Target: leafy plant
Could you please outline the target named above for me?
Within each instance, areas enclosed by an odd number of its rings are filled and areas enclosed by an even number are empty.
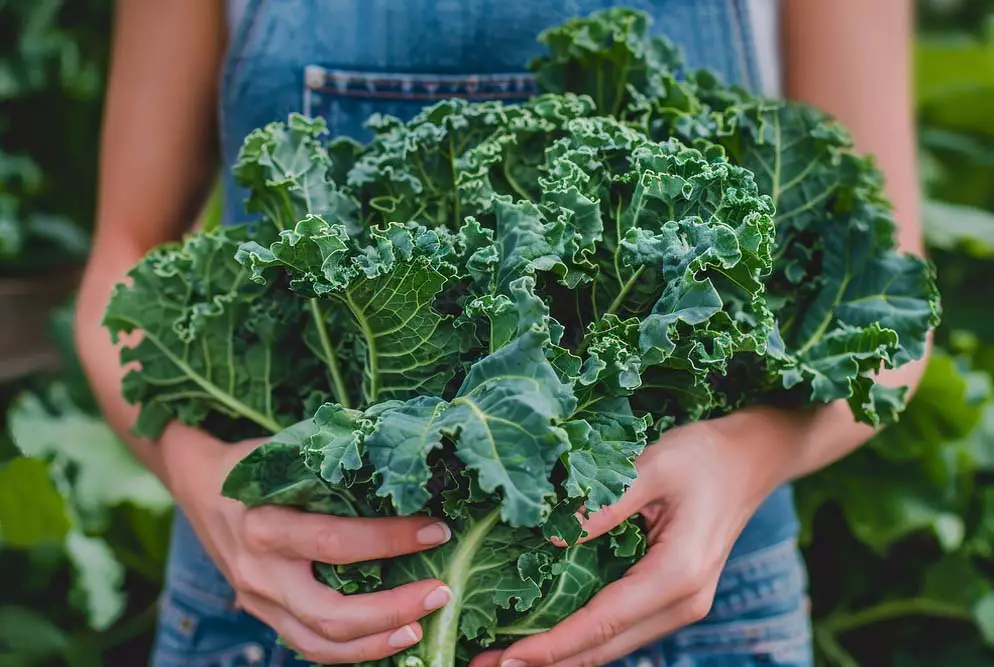
[[[0,277],[36,274],[83,260],[88,248],[88,234],[96,190],[96,151],[99,134],[93,130],[99,124],[108,44],[105,36],[109,27],[110,3],[105,0],[86,0],[69,4],[59,0],[11,0],[0,5],[0,99],[4,104],[0,125],[3,148],[0,152]]]
[[[70,579],[65,600],[84,621],[86,631],[73,638],[59,625],[38,617],[18,603],[17,596],[0,604],[0,614],[7,619],[0,635],[0,653],[14,665],[39,664],[34,661],[60,655],[74,664],[100,664],[99,654],[112,648],[128,601],[126,586],[136,588],[135,574],[156,585],[160,582],[171,499],[156,479],[135,460],[104,422],[83,412],[70,401],[63,385],[54,383],[45,394],[26,392],[15,402],[8,416],[12,438],[23,454],[0,467],[3,492],[0,496],[0,544],[9,568],[16,553],[34,568],[68,573]],[[35,639],[6,634],[7,629],[48,626],[41,636],[56,635],[59,641],[36,643]],[[139,631],[145,631],[151,619],[150,613],[139,614]]]
[[[249,191],[250,225],[202,232],[151,251],[114,293],[104,321],[113,335],[140,329],[142,341],[122,353],[124,363],[141,362],[124,380],[124,397],[142,407],[135,431],[154,438],[176,417],[227,439],[269,434],[273,438],[234,469],[224,492],[249,504],[279,504],[344,515],[432,513],[454,524],[454,540],[426,554],[343,567],[316,566],[317,577],[350,594],[437,575],[453,588],[453,603],[426,621],[425,638],[402,659],[442,666],[466,661],[481,646],[547,628],[585,603],[598,588],[621,575],[646,547],[637,519],[581,546],[577,510],[593,511],[618,499],[635,477],[634,460],[647,442],[668,428],[759,402],[800,407],[843,399],[862,423],[893,424],[904,407],[904,391],[875,384],[874,373],[922,357],[927,331],[938,324],[938,298],[930,264],[895,249],[894,222],[873,162],[853,153],[847,132],[823,113],[797,104],[758,99],[699,70],[678,81],[679,53],[666,40],[648,37],[646,14],[614,8],[549,29],[540,38],[550,52],[532,64],[544,93],[521,105],[446,101],[427,108],[409,122],[377,116],[369,120],[377,135],[367,146],[339,138],[325,143],[323,122],[295,115],[254,132],[246,139],[234,174]],[[574,546],[554,548],[548,538],[559,537]]]

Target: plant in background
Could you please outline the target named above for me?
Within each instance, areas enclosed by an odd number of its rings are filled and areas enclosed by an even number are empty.
[[[8,432],[19,455],[0,464],[0,554],[10,581],[19,583],[5,588],[0,603],[0,663],[14,667],[50,664],[56,660],[81,666],[109,664],[145,644],[154,622],[158,590],[162,581],[172,500],[156,478],[138,463],[101,417],[71,348],[71,307],[53,312],[52,336],[64,350],[59,378],[39,378],[17,392],[4,416]]]
[[[640,557],[645,543],[637,519],[583,546],[575,514],[614,503],[633,481],[638,452],[667,428],[761,402],[802,407],[843,398],[859,422],[893,424],[904,407],[904,391],[875,384],[874,373],[922,357],[927,332],[938,323],[938,298],[930,264],[895,249],[894,222],[872,161],[854,154],[846,131],[822,113],[799,105],[756,98],[701,71],[676,79],[680,55],[666,40],[648,37],[646,14],[615,8],[557,26],[540,36],[550,53],[532,64],[544,93],[523,104],[440,102],[407,122],[375,116],[370,144],[323,138],[323,122],[296,116],[253,132],[244,144],[235,175],[248,189],[252,225],[203,232],[151,251],[115,292],[104,321],[113,335],[141,329],[142,341],[121,358],[141,365],[124,380],[124,396],[142,407],[135,431],[154,438],[175,417],[228,440],[267,434],[273,438],[231,471],[224,493],[253,505],[280,504],[342,515],[443,515],[455,526],[453,541],[430,553],[345,567],[317,566],[315,576],[348,594],[438,575],[454,590],[453,603],[425,620],[425,638],[400,659],[441,666],[464,662],[484,645],[551,627]],[[551,536],[574,546],[553,548]]]
[[[0,127],[4,147],[0,154],[0,277],[43,273],[83,259],[88,249],[87,232],[95,200],[95,160],[97,133],[92,130],[99,123],[110,12],[107,0],[87,0],[67,6],[59,0],[14,0],[0,7],[0,95],[4,106]]]

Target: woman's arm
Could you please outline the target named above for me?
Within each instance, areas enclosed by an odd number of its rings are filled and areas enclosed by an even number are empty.
[[[920,255],[925,251],[920,215],[912,84],[913,4],[910,0],[836,0],[821,2],[784,0],[782,27],[787,97],[816,106],[837,118],[852,134],[856,151],[873,155],[885,177],[886,193],[894,204],[899,249]],[[855,422],[847,405],[841,401],[818,410],[795,414],[761,408],[745,410],[715,423],[732,435],[744,427],[757,431],[767,448],[769,470],[786,480],[807,475],[849,454],[873,435],[873,429]],[[908,386],[912,392],[920,380],[928,357],[879,374],[880,383],[890,386]]]
[[[179,238],[196,218],[217,168],[215,108],[219,64],[224,45],[223,3],[198,0],[172,0],[166,3],[123,0],[117,4],[109,84],[102,133],[98,201],[94,242],[78,297],[76,320],[76,340],[80,357],[106,419],[118,434],[127,434],[138,412],[121,398],[122,370],[117,349],[100,323],[113,286],[124,279],[125,273],[154,245]],[[126,436],[127,443],[139,459],[169,485],[160,448],[149,442]]]
[[[895,205],[899,229],[899,246],[905,250],[921,254],[923,249],[919,212],[919,200],[912,81],[914,30],[913,2],[909,0],[833,0],[829,2],[801,2],[783,0],[783,36],[786,97],[813,105],[833,115],[851,131],[857,152],[873,154],[886,178],[887,193]]]
[[[631,515],[640,512],[649,529],[649,553],[620,580],[605,587],[590,603],[550,630],[518,641],[505,651],[487,652],[473,661],[473,667],[587,667],[609,663],[667,634],[705,617],[713,601],[718,580],[733,544],[756,509],[777,485],[811,473],[852,452],[873,435],[873,428],[856,423],[846,402],[839,401],[807,412],[763,407],[747,408],[721,418],[694,423],[669,431],[638,458],[638,480],[618,503],[595,513],[584,523],[588,540],[603,534]],[[888,195],[895,204],[900,248],[920,255],[923,245],[919,218],[912,101],[910,93],[911,7],[910,0],[783,0],[788,97],[821,107],[851,129],[858,152],[875,154],[886,179]],[[920,380],[926,359],[880,373],[882,384],[914,388]]]
[[[107,421],[120,435],[128,432],[137,412],[120,397],[122,371],[117,352],[101,322],[112,288],[152,246],[181,237],[198,214],[217,169],[215,105],[224,40],[223,3],[218,0],[118,0],[111,76],[103,131],[96,235],[77,304],[76,337],[80,356]],[[233,464],[259,443],[224,444],[206,434],[173,422],[156,443],[126,438],[137,457],[163,480],[193,526],[204,547],[235,589],[240,605],[275,629],[292,646],[315,663],[357,663],[385,658],[421,639],[420,618],[447,603],[451,594],[439,580],[425,580],[373,594],[346,598],[313,578],[312,562],[350,563],[398,556],[432,547],[450,539],[450,530],[431,517],[364,519],[323,516],[274,507],[250,509],[220,495],[222,481]]]

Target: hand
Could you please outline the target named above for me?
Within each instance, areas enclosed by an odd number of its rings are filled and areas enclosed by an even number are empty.
[[[288,644],[309,660],[321,664],[356,663],[386,658],[418,642],[423,634],[418,619],[448,603],[452,592],[439,580],[426,580],[371,594],[344,596],[313,578],[312,561],[342,564],[409,554],[444,543],[452,536],[447,526],[429,517],[371,519],[331,517],[276,507],[247,508],[242,503],[220,496],[221,485],[230,469],[263,441],[228,445],[218,442],[205,433],[178,425],[171,425],[160,442],[171,489],[209,554],[236,590],[238,604],[277,631]]]
[[[783,479],[780,472],[785,467],[776,459],[789,449],[779,444],[750,439],[740,423],[700,422],[667,432],[659,442],[647,448],[637,463],[638,479],[618,503],[590,515],[584,522],[587,540],[602,535],[632,515],[640,513],[647,523],[649,544],[647,554],[621,579],[607,586],[584,607],[548,631],[520,640],[505,650],[486,652],[473,660],[470,667],[591,667],[608,663],[704,617],[711,609],[719,576],[736,539],[756,509]]]

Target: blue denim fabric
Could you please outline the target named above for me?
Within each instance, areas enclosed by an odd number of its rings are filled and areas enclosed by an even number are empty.
[[[729,81],[758,88],[757,59],[746,0],[516,0],[228,0],[230,37],[218,108],[225,165],[231,165],[248,131],[296,112],[325,117],[332,134],[368,139],[363,122],[374,111],[409,118],[424,105],[451,95],[475,99],[524,100],[535,87],[522,66],[542,51],[534,38],[544,28],[616,3],[641,8],[654,15],[654,29],[677,41],[691,66],[711,67]],[[795,544],[798,527],[790,486],[783,486],[766,499],[737,540],[720,581],[714,606],[707,618],[619,662],[617,667],[810,667],[812,663],[804,565]],[[276,634],[255,618],[234,609],[232,589],[204,551],[183,514],[177,512],[152,667],[230,667],[243,666],[299,667],[291,652],[276,643]],[[243,196],[224,169],[225,223],[244,220]]]

